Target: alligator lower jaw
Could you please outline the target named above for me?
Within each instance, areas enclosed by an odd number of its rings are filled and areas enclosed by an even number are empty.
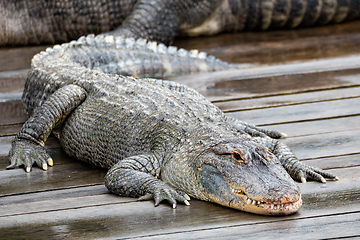
[[[298,211],[302,204],[302,201],[300,197],[299,200],[295,202],[286,203],[282,204],[275,204],[267,203],[263,204],[263,209],[269,213],[267,214],[276,215],[286,215],[294,213],[297,211]]]
[[[269,202],[265,202],[254,200],[248,197],[244,192],[240,190],[232,189],[232,192],[245,199],[246,203],[243,210],[255,213],[270,215],[286,215],[294,213],[299,210],[302,204],[302,201],[301,196],[297,201],[293,202],[281,203]]]

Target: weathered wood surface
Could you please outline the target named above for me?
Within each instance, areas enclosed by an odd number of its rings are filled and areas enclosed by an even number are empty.
[[[47,147],[56,165],[45,172],[35,167],[31,173],[25,174],[23,169],[5,170],[8,163],[7,156],[12,140],[26,118],[21,109],[20,97],[31,56],[45,47],[0,48],[0,239],[108,239],[124,238],[159,239],[227,239],[231,238],[257,239],[276,238],[299,239],[353,238],[360,237],[360,62],[360,21],[346,24],[287,31],[246,33],[202,38],[177,40],[174,44],[188,49],[198,48],[234,63],[247,64],[245,69],[218,73],[212,73],[172,79],[195,88],[211,100],[227,114],[255,124],[282,131],[288,134],[288,138],[281,140],[290,146],[299,158],[306,163],[329,170],[340,177],[340,181],[329,181],[325,184],[310,182],[300,185],[304,202],[299,212],[291,216],[279,217],[260,216],[238,211],[201,201],[191,200],[191,206],[180,205],[174,211],[165,203],[154,209],[152,201],[138,202],[132,198],[124,198],[109,194],[103,184],[104,170],[70,159],[61,149],[56,139],[51,136],[47,143]]]

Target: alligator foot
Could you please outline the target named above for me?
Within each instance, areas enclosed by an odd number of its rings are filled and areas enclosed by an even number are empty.
[[[268,147],[270,152],[274,154],[280,161],[282,165],[290,175],[294,179],[303,183],[307,183],[307,179],[310,179],[324,183],[326,183],[326,178],[334,180],[340,179],[335,175],[318,168],[310,166],[306,164],[299,161],[296,157],[294,153],[285,144],[281,143],[277,140],[266,137],[265,138],[261,137],[257,138],[257,140]]]
[[[48,165],[53,166],[53,161],[43,146],[45,145],[46,140],[56,125],[63,121],[69,113],[82,103],[86,96],[84,89],[76,85],[69,84],[57,90],[40,106],[36,110],[32,115],[25,123],[20,130],[12,144],[12,148],[9,154],[11,163],[6,169],[16,168],[14,167],[24,166],[26,172],[30,172],[34,163],[44,170],[47,170]]]
[[[190,197],[182,191],[173,187],[159,179],[158,174],[159,166],[160,166],[156,158],[152,155],[137,155],[124,159],[113,166],[108,172],[105,177],[105,184],[109,191],[122,196],[139,197],[139,200],[149,200],[154,199],[156,207],[164,200],[167,200],[173,208],[176,208],[178,202],[190,205],[189,201]]]
[[[36,144],[26,140],[18,140],[13,142],[11,150],[9,155],[10,157],[10,165],[6,169],[18,168],[16,167],[24,166],[26,172],[30,172],[33,164],[36,162],[37,165],[44,170],[48,170],[48,165],[53,167],[53,160],[42,146]]]
[[[159,205],[161,201],[166,200],[171,204],[174,209],[177,205],[177,201],[183,202],[184,204],[189,206],[190,204],[189,202],[190,198],[187,194],[183,194],[169,187],[165,188],[159,186],[152,192],[154,193],[146,193],[145,195],[138,198],[138,201],[149,200],[154,199],[155,203],[155,207]]]

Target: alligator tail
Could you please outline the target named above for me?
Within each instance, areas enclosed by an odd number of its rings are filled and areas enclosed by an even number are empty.
[[[263,30],[283,28],[288,28],[305,27],[315,25],[322,25],[330,23],[337,23],[356,19],[360,17],[360,0],[225,0],[213,13],[209,18],[200,25],[192,28],[182,30],[189,36],[206,35],[210,35],[226,31],[229,32],[237,32],[247,30]]]

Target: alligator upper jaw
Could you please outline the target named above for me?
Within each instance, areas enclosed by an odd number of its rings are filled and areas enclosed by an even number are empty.
[[[249,212],[265,215],[287,215],[292,214],[298,211],[302,204],[302,200],[300,195],[299,199],[293,202],[266,202],[252,199],[247,196],[244,191],[240,190],[232,189],[231,192],[236,196],[242,199],[245,204],[243,204],[240,209],[239,207],[238,209]],[[230,207],[237,208],[235,204]]]

